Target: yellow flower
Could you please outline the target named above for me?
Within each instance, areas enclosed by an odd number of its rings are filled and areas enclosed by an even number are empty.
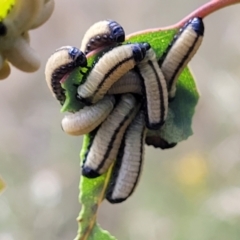
[[[0,13],[0,79],[6,78],[10,73],[10,68],[8,62],[9,62],[16,67],[21,70],[27,72],[32,72],[37,70],[40,66],[40,61],[35,51],[30,47],[29,42],[29,36],[28,31],[38,27],[48,20],[51,15],[53,11],[54,5],[54,0],[10,0],[6,0],[0,3],[0,8],[4,9]],[[7,2],[9,7],[8,11],[6,6]]]

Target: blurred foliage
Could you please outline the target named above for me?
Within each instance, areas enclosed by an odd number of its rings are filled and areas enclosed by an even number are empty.
[[[123,204],[113,206],[104,202],[100,210],[98,220],[104,229],[107,229],[120,240],[156,240],[209,240],[213,239],[226,240],[239,240],[240,232],[240,147],[240,71],[239,67],[240,51],[240,23],[239,18],[240,6],[236,5],[218,12],[205,20],[206,32],[203,44],[190,65],[194,73],[201,96],[193,122],[194,135],[171,150],[162,151],[147,147],[146,158],[141,181],[133,196]],[[1,96],[0,107],[1,111],[0,126],[0,172],[8,187],[0,196],[0,240],[41,240],[60,240],[73,239],[77,231],[76,217],[80,209],[78,202],[79,163],[78,154],[81,147],[81,139],[68,136],[62,132],[60,125],[62,117],[59,113],[59,105],[49,92],[44,79],[44,64],[39,71],[33,74],[27,74],[14,69],[8,80],[1,82],[0,91]],[[64,45],[80,46],[80,41],[87,28],[97,21],[108,18],[117,20],[128,33],[153,27],[166,26],[176,22],[191,11],[205,2],[201,0],[165,1],[134,1],[118,0],[106,2],[86,0],[58,0],[53,15],[47,23],[31,34],[31,44],[40,54],[43,63],[55,49]]]

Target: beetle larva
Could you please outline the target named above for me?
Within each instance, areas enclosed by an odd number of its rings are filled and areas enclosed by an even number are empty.
[[[145,134],[146,132],[144,115],[143,111],[140,111],[128,128],[124,136],[124,140],[119,151],[116,162],[114,166],[110,181],[106,193],[106,199],[111,203],[119,203],[125,200],[132,194],[135,189],[137,184],[140,177],[144,156],[144,148]]]
[[[180,29],[178,33],[174,38],[172,42],[167,49],[159,61],[159,65],[166,79],[168,85],[169,97],[172,98],[175,96],[176,88],[176,83],[180,74],[187,65],[194,55],[200,46],[203,38],[204,30],[204,25],[202,19],[197,17],[190,20],[185,24],[183,28]]]
[[[51,55],[46,64],[45,71],[45,76],[47,84],[49,88],[55,97],[59,100],[61,104],[63,104],[65,100],[65,96],[64,91],[61,86],[60,81],[67,77],[68,75],[74,68],[79,67],[86,67],[87,65],[87,60],[85,55],[77,48],[70,46],[65,46],[58,49]]]
[[[142,94],[142,84],[138,74],[133,70],[131,70],[123,76],[116,82],[114,83],[108,91],[108,94],[116,94],[131,93]]]
[[[108,46],[114,43],[120,43],[124,41],[125,39],[125,34],[124,30],[116,21],[110,20],[105,20],[96,23],[89,28],[85,34],[82,41],[81,47],[80,49],[86,54],[90,52],[95,49],[105,46]]]
[[[146,124],[147,128],[152,129],[158,129],[162,126],[165,121],[167,115],[168,107],[168,94],[166,82],[165,78],[160,68],[159,68],[154,50],[150,48],[147,52],[145,59],[134,68],[139,74],[141,81],[142,79],[144,95],[146,99]]]
[[[82,171],[83,175],[89,178],[93,178],[97,177],[107,171],[110,166],[115,160],[125,131],[135,116],[140,106],[137,102],[134,96],[130,94],[124,94],[114,109],[107,118],[102,124],[97,131],[90,148],[87,153],[83,162]]]
[[[122,45],[117,47],[104,54],[98,61],[92,69],[87,77],[85,82],[78,87],[78,95],[79,99],[88,104],[94,103],[100,100],[107,92],[113,84],[117,81],[137,64],[145,58],[146,52],[150,47],[148,43],[137,43],[133,44]]]
[[[65,116],[62,121],[62,129],[67,133],[71,135],[76,135],[74,136],[86,134],[92,131],[102,123],[108,116],[112,110],[114,106],[115,102],[115,98],[112,96],[106,96],[94,105],[90,106],[86,106],[82,109],[77,112],[73,113],[71,113]]]

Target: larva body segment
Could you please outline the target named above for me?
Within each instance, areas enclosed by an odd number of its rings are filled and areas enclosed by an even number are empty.
[[[176,85],[178,78],[180,74],[187,65],[194,55],[200,46],[202,42],[204,31],[204,25],[202,19],[197,17],[188,21],[182,29],[180,29],[178,33],[174,38],[172,42],[167,49],[159,61],[159,65],[166,79],[168,85],[169,97],[172,98],[175,96],[176,90]]]
[[[65,77],[67,77],[70,72],[77,67],[86,67],[87,65],[87,61],[85,55],[78,49],[74,47],[70,46],[65,46],[58,49],[51,55],[46,64],[45,71],[45,76],[47,84],[50,90],[60,103],[63,104],[65,100],[65,96],[64,91],[61,86],[60,81]]]
[[[77,112],[73,113],[71,113],[65,116],[62,121],[62,127],[63,131],[71,135],[75,135],[76,136],[86,134],[92,131],[100,125],[108,116],[114,107],[115,102],[115,98],[112,96],[105,96],[105,97],[94,105],[90,106],[86,106],[82,109]]]
[[[93,178],[97,177],[107,171],[110,166],[116,159],[121,142],[126,129],[129,125],[135,116],[140,106],[137,102],[133,95],[129,94],[121,95],[121,98],[118,103],[114,109],[107,118],[102,124],[97,131],[90,148],[87,153],[83,162],[82,171],[83,175],[89,178]]]
[[[85,34],[82,41],[81,47],[80,49],[86,54],[96,49],[101,47],[108,46],[114,43],[122,43],[125,39],[125,34],[124,30],[116,21],[110,20],[105,20],[96,23],[89,28]]]
[[[124,140],[119,151],[116,162],[113,169],[112,174],[109,185],[106,192],[106,199],[111,203],[119,203],[125,200],[132,194],[135,189],[137,184],[140,177],[144,156],[144,144],[146,131],[144,115],[143,111],[140,111],[135,118],[126,131],[124,136]]]
[[[143,90],[146,102],[145,101],[146,115],[146,124],[147,128],[152,129],[159,129],[164,123],[167,116],[168,106],[168,94],[166,82],[164,75],[159,67],[157,62],[155,53],[153,49],[149,49],[144,60],[140,63],[135,68],[138,73],[143,84]]]
[[[131,70],[123,76],[116,82],[114,83],[108,91],[108,94],[116,94],[131,93],[142,94],[142,84],[138,74],[133,70]]]
[[[130,70],[134,68],[134,66],[143,60],[146,54],[146,51],[150,48],[149,44],[145,43],[141,44],[138,43],[134,44],[129,44],[116,47],[111,50],[103,55],[94,66],[93,68],[87,77],[85,82],[78,87],[78,98],[87,104],[93,104],[103,98],[103,97],[114,83]]]

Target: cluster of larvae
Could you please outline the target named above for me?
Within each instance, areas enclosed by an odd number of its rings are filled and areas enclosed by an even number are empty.
[[[110,167],[114,163],[110,181],[106,193],[106,199],[112,203],[122,202],[130,196],[134,190],[138,181],[143,163],[144,149],[147,130],[159,130],[164,123],[167,116],[169,100],[173,100],[176,92],[176,83],[179,76],[198,49],[202,41],[204,30],[204,26],[201,18],[192,18],[179,31],[160,59],[156,59],[156,55],[149,43],[124,43],[125,35],[123,28],[117,22],[109,20],[96,23],[87,31],[82,41],[81,50],[74,47],[68,46],[57,49],[47,62],[45,71],[47,84],[55,97],[63,104],[66,99],[64,90],[61,85],[75,68],[86,69],[83,81],[77,87],[76,99],[85,106],[78,111],[65,116],[62,121],[62,128],[67,134],[78,135],[88,134],[89,138],[87,149],[82,163],[82,175],[89,178],[95,178],[105,173]],[[104,49],[104,53],[96,61],[93,66],[89,67],[87,59],[90,53],[99,49]],[[149,144],[162,148],[167,148],[175,146],[162,139],[156,143],[150,139]]]

